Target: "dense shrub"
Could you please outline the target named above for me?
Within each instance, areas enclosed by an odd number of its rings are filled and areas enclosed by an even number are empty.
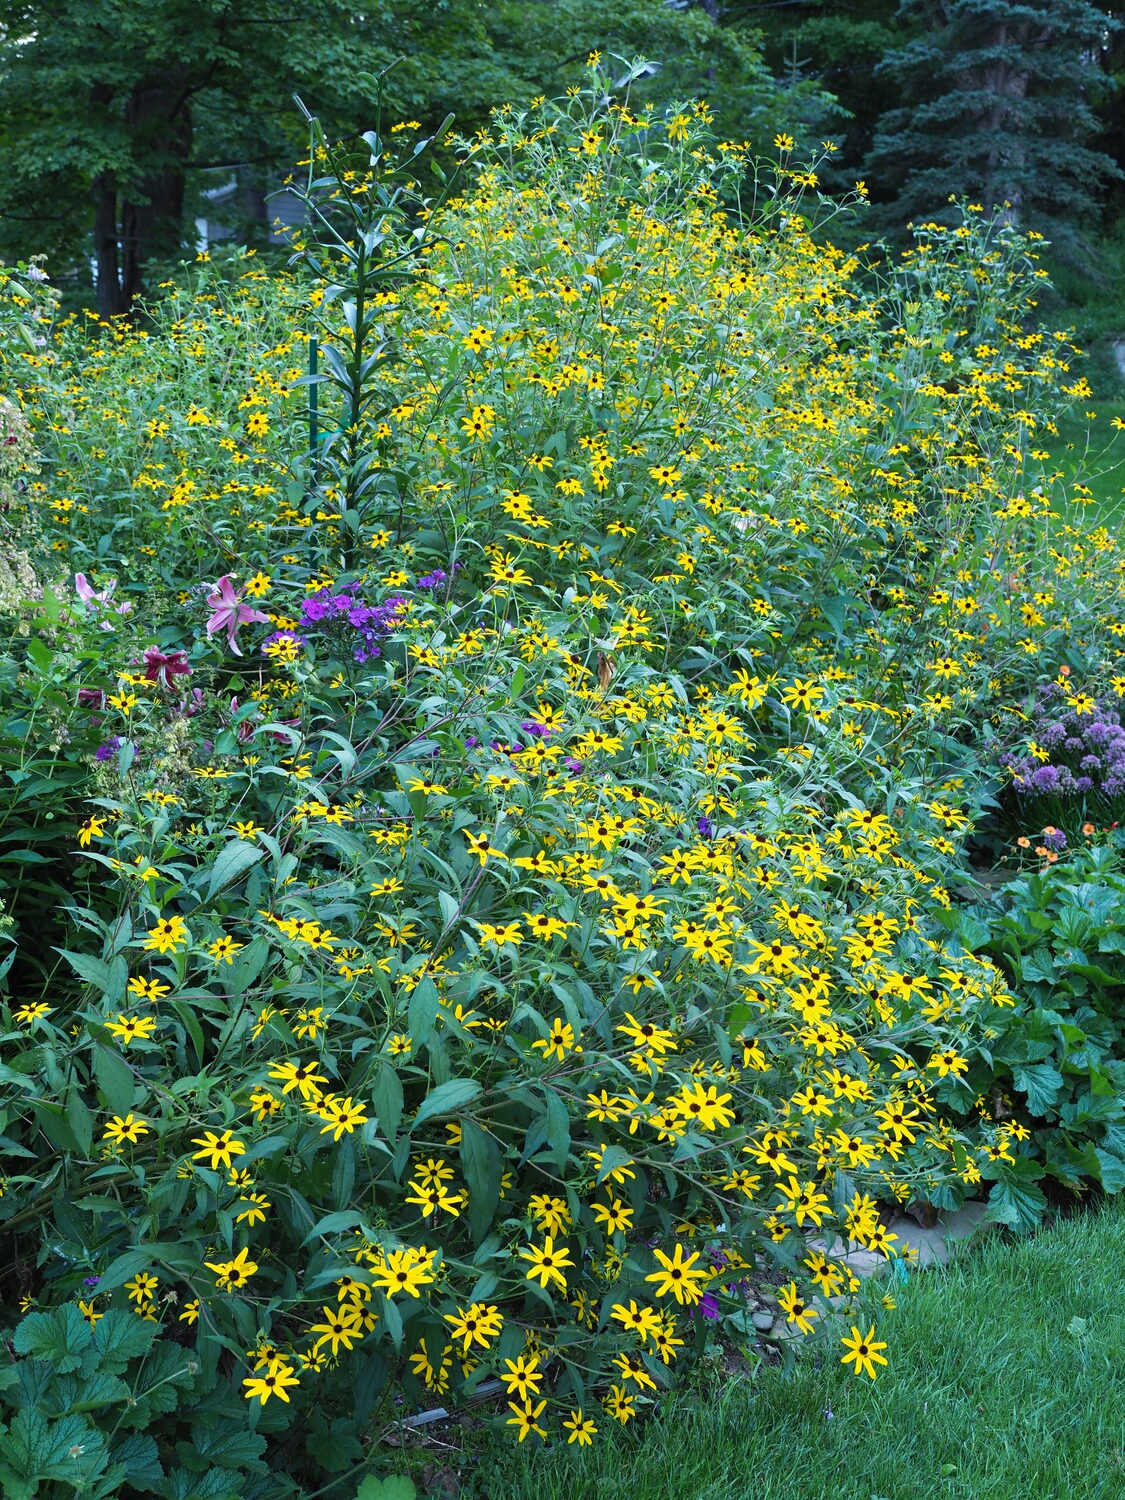
[[[1024,1180],[1010,1123],[974,1116],[970,1070],[1013,1013],[1014,987],[989,955],[940,925],[980,794],[975,738],[1046,670],[1076,658],[1109,672],[1119,574],[1113,537],[1052,510],[1051,479],[1028,436],[1072,395],[1067,338],[1023,327],[1037,288],[1034,241],[967,213],[961,230],[925,226],[902,267],[862,267],[829,246],[811,169],[760,167],[763,206],[732,213],[747,176],[746,148],[709,139],[705,106],[640,119],[591,89],[528,117],[505,110],[468,165],[472,185],[427,220],[372,137],[360,157],[315,140],[307,193],[321,214],[291,277],[270,280],[248,257],[196,268],[140,328],[63,326],[24,359],[24,400],[45,452],[31,495],[44,542],[36,561],[58,614],[9,657],[19,694],[43,671],[89,789],[63,943],[71,979],[13,993],[5,1010],[6,1215],[21,1291],[53,1312],[85,1376],[98,1377],[97,1328],[126,1307],[191,1356],[192,1401],[226,1438],[239,1406],[272,1442],[214,1457],[227,1493],[275,1497],[363,1467],[395,1400],[455,1399],[498,1374],[511,1430],[582,1442],[605,1420],[630,1421],[707,1336],[702,1301],[736,1339],[749,1332],[740,1282],[776,1281],[801,1331],[823,1328],[824,1297],[850,1288],[835,1236],[894,1254],[879,1203],[955,1203],[991,1179],[993,1217],[1009,1223]],[[152,1416],[156,1493],[193,1494],[185,1419],[171,1410]],[[19,1405],[44,1413],[52,1442],[75,1414],[21,1374]],[[120,1392],[80,1400],[85,1422],[112,1429]],[[13,913],[22,950],[39,945],[31,906]],[[126,1461],[107,1438],[98,1483]],[[41,1358],[26,1321],[16,1348]]]
[[[1023,1228],[1037,1221],[1047,1203],[1041,1183],[1081,1193],[1096,1185],[1113,1194],[1125,1188],[1125,1038],[1122,1023],[1122,988],[1125,984],[1125,878],[1121,870],[1119,835],[1097,838],[1091,826],[1084,845],[1005,886],[995,906],[948,914],[947,921],[965,942],[994,957],[1019,1001],[977,1050],[967,1080],[978,1092],[976,1110],[983,1121],[993,1122],[1002,1140],[986,1173],[998,1168],[1010,1185],[1004,1198],[1013,1224]]]

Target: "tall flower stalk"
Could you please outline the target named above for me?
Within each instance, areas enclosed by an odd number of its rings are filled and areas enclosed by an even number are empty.
[[[428,224],[453,186],[435,162],[430,165],[444,185],[438,200],[423,200],[409,171],[389,153],[378,127],[360,136],[360,144],[328,141],[320,124],[297,99],[311,129],[307,178],[304,187],[289,188],[306,208],[307,228],[291,260],[308,268],[320,284],[316,318],[323,369],[312,367],[302,383],[326,386],[338,393],[338,422],[311,433],[309,510],[323,510],[327,501],[338,518],[344,567],[352,566],[360,524],[380,499],[400,508],[408,476],[383,468],[376,427],[393,406],[379,372],[400,357],[387,315],[387,294],[419,274],[419,261],[435,241]],[[434,134],[414,143],[409,164],[414,166],[445,135],[453,119],[450,114]]]

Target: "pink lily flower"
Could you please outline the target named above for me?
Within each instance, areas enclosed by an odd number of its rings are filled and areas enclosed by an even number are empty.
[[[224,628],[227,632],[228,645],[234,654],[242,656],[235,639],[236,631],[241,624],[253,622],[270,623],[269,616],[243,602],[241,595],[234,590],[230,575],[224,575],[217,582],[207,597],[207,605],[213,611],[206,625],[207,636],[212,636]]]
[[[95,591],[83,572],[77,572],[74,581],[75,592],[84,605],[101,605],[107,610],[112,610],[121,615],[129,614],[133,608],[131,602],[125,601],[114,604],[111,597],[116,589],[117,582],[114,578],[102,591]],[[113,627],[108,621],[103,619],[99,624],[99,628],[104,631],[111,631]]]
[[[144,651],[145,675],[147,681],[157,683],[165,688],[172,689],[174,677],[181,675],[191,675],[192,670],[187,660],[186,653],[181,650],[174,650],[168,653],[161,652],[157,646],[151,646]]]

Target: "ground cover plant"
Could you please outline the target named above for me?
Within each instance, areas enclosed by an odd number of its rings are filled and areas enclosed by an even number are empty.
[[[1077,1215],[1018,1245],[992,1239],[944,1269],[889,1283],[895,1308],[880,1315],[902,1363],[893,1384],[851,1380],[843,1369],[803,1362],[793,1374],[764,1368],[753,1385],[713,1379],[675,1397],[640,1439],[629,1433],[575,1456],[496,1451],[497,1481],[469,1476],[468,1493],[525,1500],[583,1500],[611,1489],[624,1500],[656,1500],[677,1487],[701,1500],[734,1500],[750,1492],[758,1500],[834,1500],[838,1496],[908,1500],[925,1493],[941,1500],[1019,1500],[1033,1489],[1090,1500],[1109,1500],[1121,1491],[1125,1444],[1125,1406],[1115,1374],[1125,1333],[1115,1294],[1115,1260],[1125,1237],[1120,1200],[1104,1211]]]
[[[1108,702],[1123,697],[1120,553],[1109,529],[1085,523],[1036,435],[1085,392],[1066,333],[1035,326],[1038,242],[966,205],[960,226],[924,225],[901,263],[845,256],[830,245],[830,205],[780,136],[773,165],[712,134],[706,105],[636,115],[593,62],[590,84],[559,103],[498,112],[442,205],[421,206],[409,181],[410,126],[342,148],[313,133],[304,188],[310,216],[285,277],[236,252],[165,287],[147,325],[56,320],[40,282],[9,284],[3,358],[39,452],[19,460],[3,519],[21,582],[5,591],[7,936],[11,951],[2,1039],[11,1346],[0,1476],[12,1494],[353,1495],[403,1410],[466,1399],[496,1378],[495,1419],[513,1440],[586,1446],[646,1411],[715,1334],[749,1345],[748,1281],[767,1276],[800,1333],[863,1380],[896,1356],[873,1319],[835,1326],[827,1299],[857,1290],[836,1241],[896,1255],[880,1205],[951,1206],[986,1193],[992,1220],[1023,1229],[1038,1218],[1039,1142],[991,1098],[990,1045],[1037,1011],[990,935],[945,919],[966,876],[964,841],[1005,776],[995,747],[1044,676]],[[1125,1157],[1106,1133],[1070,1175],[1112,1187],[1101,1156]]]

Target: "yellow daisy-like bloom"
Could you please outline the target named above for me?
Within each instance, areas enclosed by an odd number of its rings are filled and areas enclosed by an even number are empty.
[[[872,1380],[877,1378],[876,1365],[888,1365],[887,1359],[879,1352],[887,1347],[887,1343],[875,1340],[876,1329],[873,1324],[865,1336],[854,1324],[849,1335],[843,1335],[841,1340],[846,1351],[841,1357],[841,1363],[852,1364],[854,1374],[866,1373]]]
[[[244,1246],[234,1258],[226,1262],[216,1263],[206,1262],[206,1267],[214,1272],[219,1286],[232,1293],[246,1284],[259,1268],[257,1263],[250,1261],[247,1250]]]
[[[190,941],[190,934],[183,919],[179,915],[160,919],[150,931],[143,946],[145,950],[154,951],[162,954],[176,951],[180,945]]]
[[[152,1018],[130,1017],[119,1013],[116,1022],[106,1020],[106,1027],[123,1045],[127,1046],[137,1039],[146,1040],[150,1038],[156,1027],[156,1020]]]
[[[206,1160],[206,1165],[213,1170],[230,1167],[234,1158],[245,1154],[246,1149],[243,1143],[233,1138],[233,1131],[225,1130],[220,1133],[206,1131],[203,1136],[191,1140],[201,1149],[193,1154],[192,1160]]]
[[[660,1297],[671,1294],[679,1304],[693,1305],[701,1300],[703,1287],[713,1278],[710,1270],[695,1268],[701,1253],[695,1252],[685,1259],[683,1244],[676,1243],[671,1257],[659,1249],[654,1249],[653,1254],[662,1269],[645,1277],[645,1281],[656,1284],[656,1295]]]
[[[556,1284],[563,1293],[568,1289],[564,1269],[573,1267],[574,1263],[569,1257],[565,1247],[556,1249],[553,1237],[547,1235],[542,1247],[528,1246],[519,1252],[519,1256],[530,1263],[525,1279],[538,1281],[544,1289],[550,1284]]]
[[[279,1359],[272,1364],[263,1374],[255,1374],[243,1380],[244,1394],[247,1399],[257,1399],[264,1405],[270,1398],[275,1396],[288,1404],[290,1401],[289,1390],[298,1386],[300,1382],[294,1371],[292,1366]]]

